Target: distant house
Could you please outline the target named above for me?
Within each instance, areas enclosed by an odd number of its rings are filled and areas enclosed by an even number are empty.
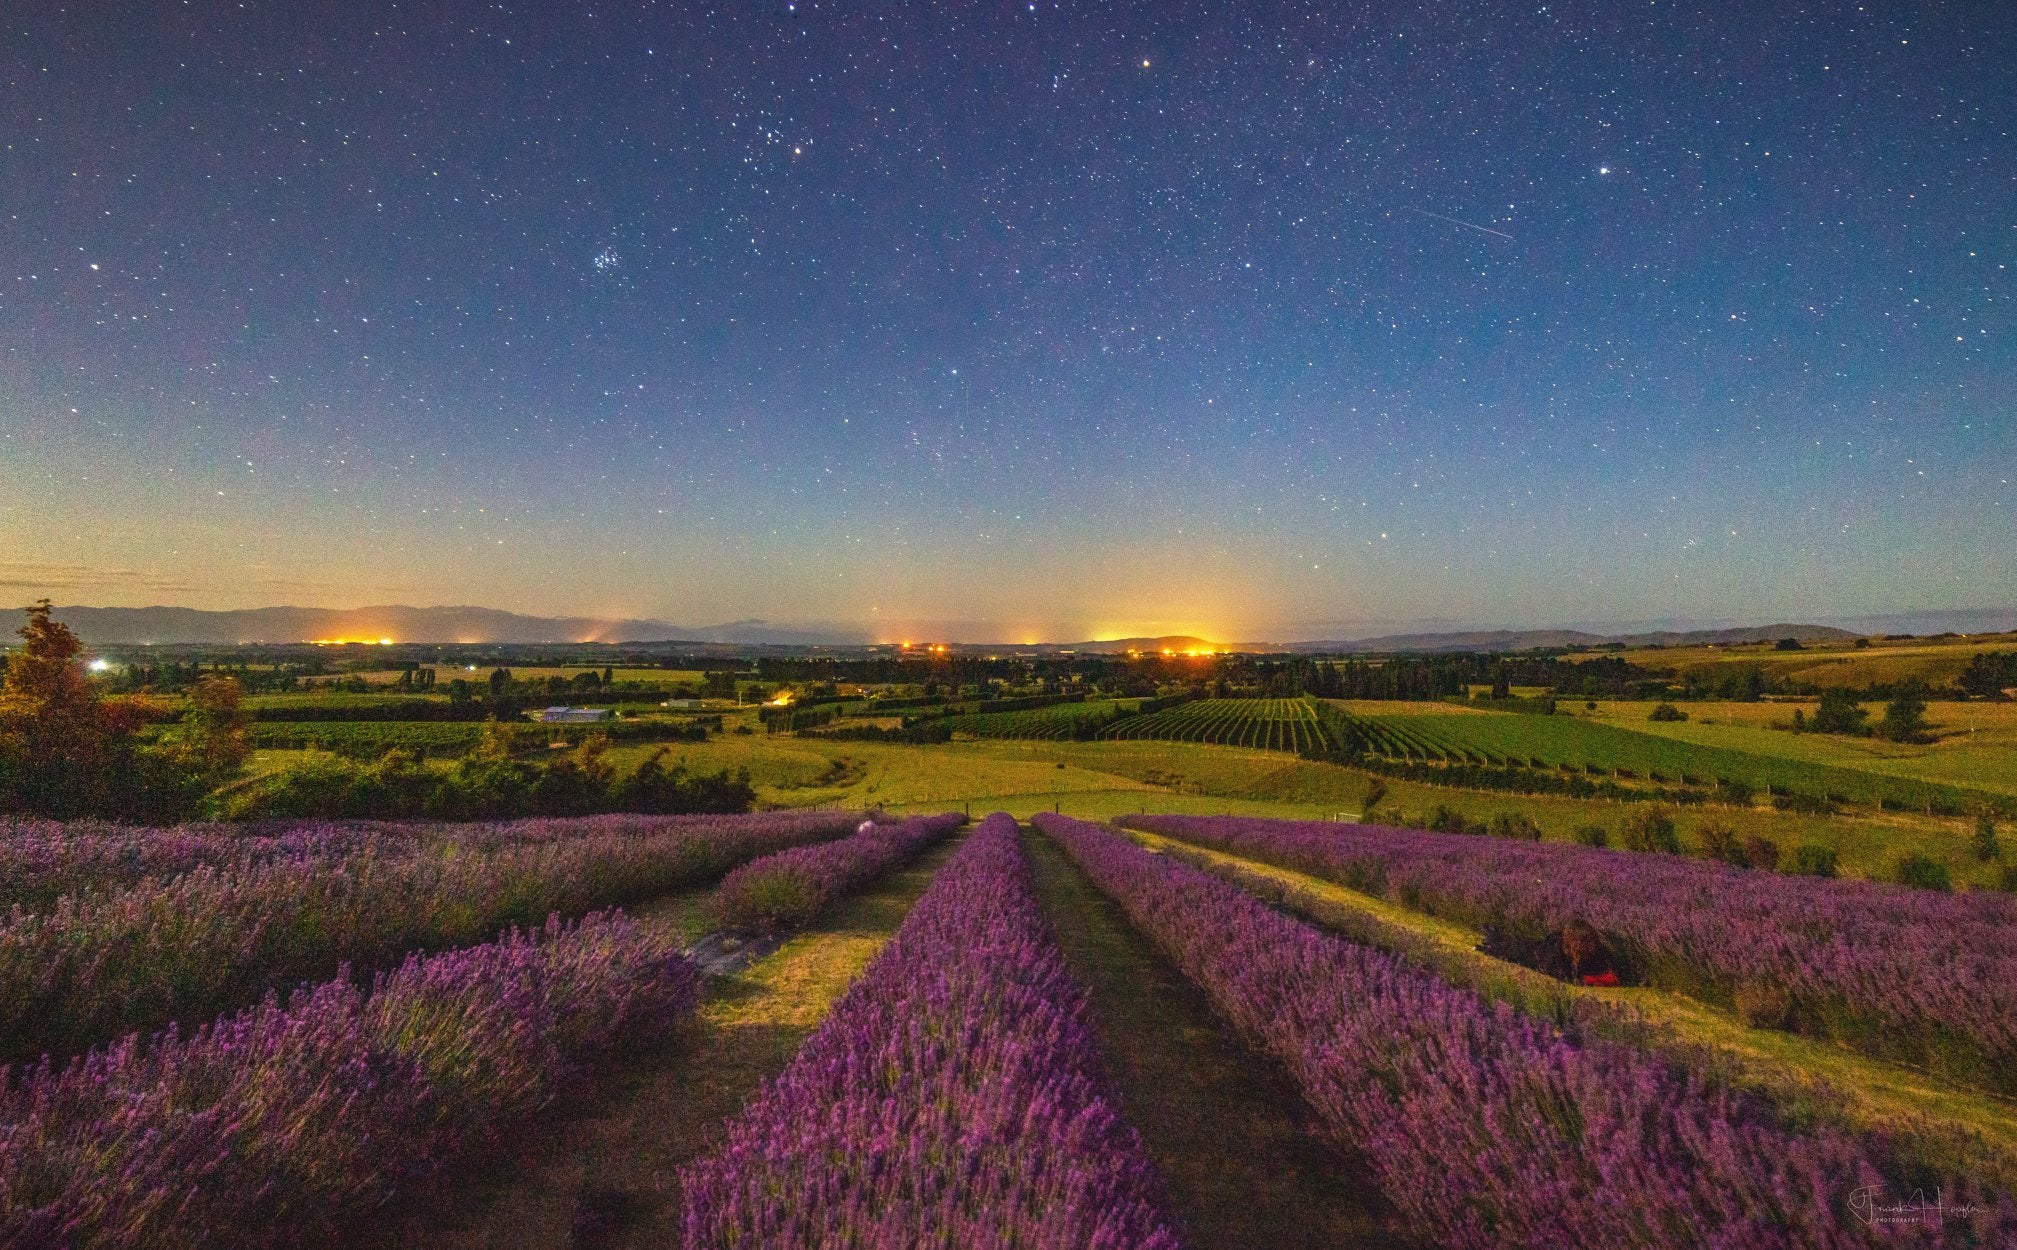
[[[703,700],[696,698],[674,698],[661,703],[665,707],[675,709],[698,709],[703,707]]]
[[[578,708],[563,706],[553,706],[545,709],[538,715],[542,723],[597,723],[607,720],[610,716],[610,710],[601,708]]]

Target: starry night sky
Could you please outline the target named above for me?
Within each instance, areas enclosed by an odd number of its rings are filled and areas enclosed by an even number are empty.
[[[2010,603],[2017,563],[2017,8],[2005,3],[1528,3],[234,4],[12,4],[0,19],[0,593],[99,604],[478,603],[533,612],[646,615],[696,625],[743,616],[994,639],[1185,631],[1220,637],[1325,637],[1359,622],[1559,623],[1790,618]]]

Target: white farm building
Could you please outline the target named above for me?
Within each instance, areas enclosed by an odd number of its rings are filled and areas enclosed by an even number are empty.
[[[563,706],[547,707],[537,715],[542,723],[598,723],[608,720],[611,714],[608,709],[594,708],[579,708]]]

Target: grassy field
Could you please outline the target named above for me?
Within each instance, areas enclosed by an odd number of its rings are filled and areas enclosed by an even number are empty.
[[[1597,716],[1528,715],[1432,703],[1336,701],[1321,709],[1309,699],[1204,699],[1110,724],[1099,737],[1115,741],[1162,740],[1304,753],[1342,746],[1352,737],[1371,754],[1391,759],[1570,771],[1629,783],[1713,787],[1725,782],[1741,783],[1763,793],[1788,792],[1845,803],[1890,807],[1968,806],[1968,789],[2007,794],[2010,790],[1979,784],[1983,775],[2000,774],[2006,785],[2017,786],[2017,770],[2001,759],[2002,740],[1975,734],[1978,751],[1949,751],[1929,767],[1903,764],[1876,754],[1790,749],[1764,729],[1740,742],[1698,727],[1677,732],[1643,721],[1649,705],[1609,704]],[[961,735],[987,739],[1067,740],[1079,718],[1107,715],[1112,704],[1083,704],[1020,712],[954,717],[945,723]],[[1641,709],[1637,719],[1621,709]]]
[[[1886,685],[1916,677],[1933,686],[1945,685],[1966,668],[1973,656],[1984,652],[2017,650],[2017,634],[1945,639],[1876,640],[1863,649],[1852,645],[1807,647],[1795,652],[1778,652],[1771,643],[1721,647],[1694,647],[1625,652],[1626,660],[1651,668],[1671,668],[1681,674],[1698,670],[1713,678],[1721,667],[1737,664],[1760,666],[1773,677],[1823,686],[1866,687],[1875,684]]]
[[[930,746],[837,741],[811,736],[729,733],[702,742],[663,744],[668,758],[701,773],[748,768],[761,804],[793,807],[827,804],[918,811],[970,806],[976,813],[997,808],[1024,816],[1043,809],[1100,819],[1138,811],[1247,814],[1326,819],[1358,814],[1371,776],[1356,770],[1299,759],[1282,752],[1154,740],[1112,741],[977,740]],[[1759,808],[1740,812],[1720,806],[1675,813],[1684,844],[1704,819],[1732,820],[1742,833],[1772,837],[1788,849],[1805,841],[1836,848],[1845,874],[1882,875],[1896,852],[1916,849],[1948,865],[1958,881],[1989,883],[1997,871],[1968,857],[1968,821],[1895,810],[1822,817]],[[1479,821],[1507,811],[1529,815],[1552,838],[1567,840],[1578,826],[1596,823],[1615,831],[1639,804],[1463,790],[1389,779],[1384,808],[1418,820],[1439,804]],[[1488,722],[1543,719],[1464,710],[1429,711],[1437,705],[1408,705],[1411,719]],[[609,759],[622,773],[662,748],[659,744],[621,743],[611,748]],[[297,751],[261,750],[248,770],[256,776],[302,758]],[[2013,769],[1992,757],[1984,775],[2008,793]],[[1732,705],[1756,714],[1761,705]],[[730,716],[731,728],[750,716]]]
[[[1134,707],[1139,700],[1101,700],[1079,703],[1067,703],[1019,711],[955,715],[938,722],[956,735],[966,735],[983,739],[1071,739],[1080,723],[1111,717],[1118,709]]]
[[[376,692],[318,691],[304,693],[274,694],[259,694],[246,696],[242,705],[254,712],[277,709],[308,710],[335,709],[347,710],[368,709],[393,709],[415,701],[446,704],[449,700],[446,691],[427,694],[398,693],[393,691]]]
[[[992,741],[913,746],[732,735],[703,744],[677,744],[668,751],[694,768],[749,767],[761,802],[792,806],[832,803],[907,811],[933,811],[970,806],[974,814],[1000,809],[1022,816],[1049,809],[1096,820],[1134,812],[1230,813],[1313,819],[1357,818],[1372,777],[1365,772],[1268,751],[1160,741]],[[1948,866],[1957,883],[1989,884],[1996,879],[1997,865],[1977,863],[1968,853],[1969,821],[1900,811],[1813,815],[1762,808],[1717,807],[1676,809],[1674,815],[1684,847],[1698,846],[1697,830],[1707,819],[1732,823],[1741,834],[1771,837],[1787,851],[1806,842],[1836,850],[1846,875],[1883,876],[1897,854],[1916,850]],[[1570,841],[1580,826],[1601,825],[1614,834],[1641,803],[1473,791],[1387,779],[1382,808],[1400,823],[1418,822],[1439,805],[1482,823],[1501,813],[1520,813],[1535,821],[1550,840]],[[610,752],[628,768],[651,748],[625,745]]]
[[[1918,781],[2017,795],[2017,703],[1937,702],[1927,705],[1935,741],[1924,744],[1900,744],[1877,739],[1789,732],[1771,726],[1788,724],[1797,703],[1690,703],[1684,707],[1690,719],[1680,722],[1650,722],[1650,705],[1637,702],[1600,702],[1590,720],[1691,744],[1828,767],[1855,770]],[[1882,704],[1868,704],[1873,724],[1883,714]]]
[[[1502,713],[1485,715],[1414,716],[1383,723],[1388,730],[1404,731],[1412,741],[1471,762],[1518,764],[1555,769],[1565,766],[1585,772],[1668,783],[1714,785],[1718,780],[1741,782],[1761,791],[1771,789],[1864,804],[1922,805],[1931,797],[1957,802],[1952,784],[1882,773],[1854,764],[1845,766],[1787,754],[1758,753],[1752,749],[1646,732],[1652,723],[1629,725],[1571,716],[1543,716]]]

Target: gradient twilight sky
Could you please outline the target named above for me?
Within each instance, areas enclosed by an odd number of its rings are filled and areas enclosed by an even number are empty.
[[[474,603],[540,613],[864,623],[892,633],[950,620],[999,638],[1188,631],[1220,638],[1323,636],[1345,622],[1426,618],[1503,626],[1674,617],[1771,619],[2010,603],[2017,573],[2017,14],[2011,3],[857,3],[163,3],[11,4],[0,18],[0,596],[101,604]]]

